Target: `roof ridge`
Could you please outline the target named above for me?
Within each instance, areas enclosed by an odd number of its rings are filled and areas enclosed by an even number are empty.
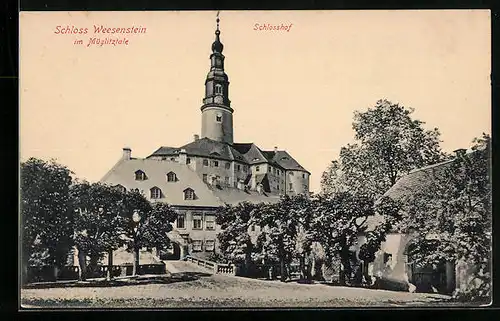
[[[115,169],[119,167],[125,160],[126,159],[120,158],[110,170],[98,181],[100,182],[104,181],[108,178],[109,178]]]
[[[410,171],[406,175],[425,170],[435,167],[436,167],[453,162],[457,159],[455,158],[448,160],[433,164],[428,165],[418,168],[414,169]]]

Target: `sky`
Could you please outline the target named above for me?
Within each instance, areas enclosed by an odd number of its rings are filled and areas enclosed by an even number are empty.
[[[354,111],[365,111],[382,98],[416,109],[412,117],[425,122],[425,129],[440,128],[443,150],[450,152],[459,148],[468,148],[473,138],[490,132],[491,106],[490,67],[490,12],[485,10],[354,11],[224,11],[220,13],[221,40],[224,45],[225,69],[230,81],[229,93],[234,111],[234,137],[236,142],[255,142],[262,150],[285,149],[311,173],[311,191],[319,192],[321,175],[333,159],[337,158],[341,147],[353,141],[352,123]],[[133,157],[146,157],[161,146],[180,146],[190,142],[201,130],[201,106],[215,28],[216,11],[154,12],[20,12],[20,160],[24,161],[31,157],[54,159],[70,168],[78,178],[98,182],[120,158],[124,147],[131,147]],[[106,36],[110,38],[128,38],[128,45],[86,46],[90,38],[107,38],[94,33],[94,25],[114,28],[145,27],[146,33]],[[89,28],[87,34],[56,34],[57,27]],[[256,30],[256,24],[285,25],[289,30]]]

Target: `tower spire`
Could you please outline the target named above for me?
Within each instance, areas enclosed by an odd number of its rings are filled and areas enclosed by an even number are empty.
[[[217,19],[216,17],[217,26],[216,33],[219,32],[220,34],[219,27],[219,20],[220,22],[219,15],[220,11],[217,11]]]
[[[216,28],[215,35],[216,35],[214,43],[212,45],[212,51],[215,53],[222,53],[223,49],[223,45],[220,41],[220,36],[219,38],[220,33],[219,24],[220,20],[219,15],[220,11],[217,11],[216,22],[217,26]]]
[[[220,40],[220,28],[219,24],[220,20],[219,16],[220,12],[218,10],[216,18],[215,40],[212,44],[212,52],[210,56],[211,65],[205,81],[205,97],[201,108],[202,114],[202,128],[201,135],[210,139],[233,144],[233,123],[231,103],[229,99],[229,80],[227,75],[224,70],[224,64],[223,45]]]

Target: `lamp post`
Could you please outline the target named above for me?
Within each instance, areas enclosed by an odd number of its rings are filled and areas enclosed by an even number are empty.
[[[133,273],[132,273],[134,276],[137,275],[139,264],[139,250],[138,246],[137,239],[139,235],[139,230],[138,228],[141,220],[141,216],[139,215],[138,211],[135,211],[132,216],[132,220],[134,223],[134,229],[133,227],[134,233],[134,256]]]

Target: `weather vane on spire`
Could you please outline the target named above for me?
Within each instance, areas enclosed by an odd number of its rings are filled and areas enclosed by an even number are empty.
[[[217,17],[216,15],[217,19],[216,17],[217,26],[217,30],[219,30],[219,20],[220,22],[219,15],[220,11],[217,11]]]

